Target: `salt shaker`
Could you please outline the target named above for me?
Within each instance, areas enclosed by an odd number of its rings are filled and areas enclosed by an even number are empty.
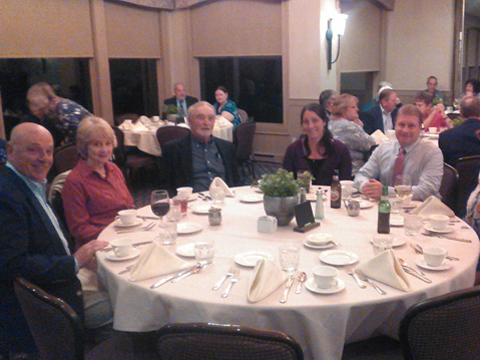
[[[211,226],[217,226],[221,224],[222,218],[221,214],[221,210],[220,208],[212,207],[209,210],[208,217],[209,215],[209,222]]]
[[[323,192],[321,188],[318,188],[316,194],[316,202],[315,215],[315,219],[319,220],[324,219],[324,213],[323,196]]]

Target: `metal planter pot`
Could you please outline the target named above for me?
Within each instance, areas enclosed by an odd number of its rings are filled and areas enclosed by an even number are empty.
[[[286,226],[290,223],[294,216],[294,206],[299,205],[299,199],[298,195],[286,197],[275,197],[264,195],[264,208],[267,215],[273,216],[277,218],[278,226]]]

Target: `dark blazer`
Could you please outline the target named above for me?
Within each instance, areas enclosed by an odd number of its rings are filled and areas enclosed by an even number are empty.
[[[177,187],[189,186],[193,187],[194,180],[193,173],[193,166],[191,142],[191,134],[180,139],[173,141],[167,143],[162,150],[166,163],[168,173],[167,180],[169,183],[169,189],[173,195]],[[226,177],[224,180],[230,187],[241,185],[239,179],[233,143],[219,138],[213,137],[213,138],[222,158],[225,169]]]
[[[13,281],[16,276],[24,277],[39,286],[47,292],[64,300],[83,318],[83,304],[81,286],[75,272],[75,261],[73,256],[68,256],[58,235],[44,210],[34,195],[25,183],[9,168],[2,166],[0,170],[0,305],[0,335],[9,346],[15,347],[21,352],[25,349],[31,349],[34,344],[23,314],[14,292]]]
[[[477,155],[480,155],[480,141],[477,136],[476,132],[480,130],[480,119],[476,118],[469,118],[461,125],[440,133],[439,138],[439,146],[443,154],[445,162],[453,166],[458,159],[462,157]]]
[[[199,101],[196,97],[189,96],[187,95],[185,99],[187,106],[187,108]],[[165,99],[164,102],[165,105],[172,105],[177,106],[177,100],[175,96],[173,96],[173,97]]]
[[[364,123],[364,130],[370,135],[378,129],[385,133],[384,129],[382,111],[380,104],[372,106],[365,110],[361,112],[359,116],[361,121]],[[391,112],[393,126],[395,126],[395,122],[397,113],[399,107],[398,106]]]

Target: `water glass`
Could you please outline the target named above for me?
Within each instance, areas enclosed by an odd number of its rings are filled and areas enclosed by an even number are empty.
[[[387,250],[392,249],[393,245],[393,235],[389,234],[375,234],[373,237],[373,247],[375,255],[377,255]]]
[[[179,196],[176,196],[174,199],[173,204],[176,205],[180,206],[180,212],[181,216],[185,216],[187,215],[188,203],[188,198],[183,198]]]
[[[175,222],[164,221],[160,221],[160,227],[159,225],[160,231],[159,236],[155,239],[158,239],[158,243],[161,245],[173,245],[176,243],[177,235],[177,223]]]
[[[418,215],[412,215],[406,214],[404,217],[404,226],[405,234],[408,236],[418,236],[421,234],[422,222],[422,217]]]
[[[194,248],[195,258],[197,262],[208,263],[212,262],[214,255],[215,251],[214,246],[214,242],[209,240],[205,240],[207,241],[203,241],[195,243]]]
[[[284,271],[293,273],[298,269],[299,261],[299,252],[300,250],[298,246],[294,245],[283,245],[279,247],[279,261],[281,269]]]
[[[175,222],[180,220],[181,212],[181,207],[180,203],[176,203],[174,199],[170,205],[170,209],[168,213],[167,212],[167,217],[168,221]]]
[[[223,187],[217,186],[219,187],[211,187],[210,190],[210,194],[212,198],[213,204],[223,204],[225,199],[225,191]]]

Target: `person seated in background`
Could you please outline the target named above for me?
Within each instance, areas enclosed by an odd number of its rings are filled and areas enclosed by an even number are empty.
[[[366,111],[369,108],[378,104],[379,104],[379,96],[383,90],[388,89],[393,89],[392,84],[387,81],[380,81],[378,87],[377,95],[372,101],[372,102],[367,104],[363,107],[362,111]]]
[[[194,104],[198,102],[197,97],[187,96],[184,84],[179,82],[174,85],[174,96],[170,98],[164,99],[164,105],[172,105],[176,106],[179,110],[179,115],[186,115],[189,107]]]
[[[188,186],[193,187],[195,192],[208,190],[212,181],[216,177],[220,177],[230,186],[236,186],[240,185],[234,148],[231,142],[212,136],[216,116],[214,107],[207,102],[201,101],[191,106],[188,110],[188,119],[191,131],[190,135],[174,141],[169,142],[164,146],[163,153],[167,169],[167,179],[169,183],[169,190],[173,194],[178,187]]]
[[[395,125],[395,132],[397,141],[390,141],[382,143],[373,153],[368,161],[360,170],[355,177],[354,186],[365,195],[372,198],[380,199],[383,185],[389,186],[389,195],[394,196],[394,179],[396,175],[410,175],[412,184],[412,199],[422,201],[431,195],[440,197],[439,191],[443,174],[443,156],[439,148],[434,144],[420,138],[422,119],[422,112],[415,105],[405,105],[400,108]]]
[[[445,162],[453,166],[458,159],[467,156],[480,155],[480,140],[477,135],[480,130],[480,98],[475,96],[465,96],[460,103],[460,110],[461,116],[466,120],[460,125],[439,134],[439,146],[443,154]]]
[[[327,89],[327,90],[322,91],[320,95],[319,96],[319,104],[324,108],[326,112],[328,117],[330,118],[333,110],[333,104],[337,95],[336,91],[335,91],[331,89]]]
[[[343,94],[337,97],[334,103],[333,112],[330,120],[328,124],[328,128],[332,134],[334,139],[338,140],[345,144],[349,149],[352,160],[352,174],[355,175],[365,163],[371,152],[372,147],[376,144],[375,139],[364,131],[362,124],[358,117],[358,99],[354,96],[347,94]]]
[[[445,94],[441,91],[437,89],[438,83],[438,79],[434,76],[429,76],[427,80],[427,88],[425,91],[429,93],[432,97],[435,104],[439,104],[440,103],[445,104],[445,98],[446,100]]]
[[[27,93],[27,100],[29,109],[33,115],[42,121],[47,117],[53,120],[56,128],[63,134],[63,144],[73,143],[75,140],[75,135],[78,124],[83,118],[92,114],[82,106],[68,99],[62,98],[56,95],[52,87],[47,82],[39,82],[30,87]]]
[[[465,83],[465,93],[461,96],[479,96],[480,90],[480,81],[476,79],[472,78],[470,79],[468,79]]]
[[[90,115],[80,122],[77,132],[77,148],[80,155],[78,162],[65,181],[62,192],[62,197],[65,214],[69,230],[78,248],[96,238],[104,228],[114,221],[119,210],[134,209],[134,201],[128,189],[123,175],[120,169],[111,161],[113,150],[116,145],[116,138],[112,128],[105,120]]]
[[[92,314],[89,309],[84,309],[82,289],[76,274],[83,268],[89,268],[95,264],[95,253],[109,244],[103,241],[92,241],[72,252],[68,245],[67,236],[46,200],[46,176],[53,163],[53,137],[43,126],[33,123],[21,123],[12,129],[10,141],[7,145],[7,164],[0,167],[0,253],[0,338],[10,355],[10,359],[36,359],[38,355],[34,340],[14,291],[14,278],[23,277],[37,285],[50,294],[63,300],[72,307],[82,321],[89,322],[93,318],[99,318],[100,314]]]
[[[393,90],[386,88],[379,94],[379,104],[372,106],[366,110],[362,111],[360,114],[360,119],[364,124],[364,130],[370,135],[378,129],[384,133],[388,130],[394,129],[394,127],[397,111],[397,95]]]
[[[434,128],[439,131],[441,127],[449,128],[449,125],[447,121],[448,117],[445,112],[445,107],[441,102],[434,107],[433,106],[433,99],[432,95],[428,92],[423,91],[417,94],[414,102],[417,107],[421,110],[423,118],[423,124],[425,129]]]
[[[221,115],[233,124],[233,131],[238,125],[242,124],[238,113],[238,109],[236,105],[233,101],[229,100],[227,89],[223,86],[220,86],[216,89],[215,94],[216,102],[214,106],[215,111],[217,115]]]
[[[330,185],[335,171],[338,170],[340,180],[351,180],[352,162],[348,148],[341,142],[333,138],[327,126],[329,121],[325,109],[320,105],[316,103],[311,103],[303,108],[300,117],[300,121],[304,134],[296,141],[287,147],[283,162],[283,168],[294,173],[295,178],[298,172],[308,170],[314,177],[313,184],[318,185]]]

